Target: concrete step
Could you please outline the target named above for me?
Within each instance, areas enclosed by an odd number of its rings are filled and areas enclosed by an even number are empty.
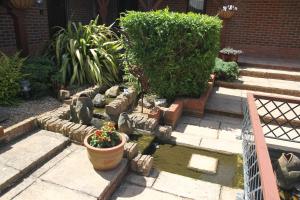
[[[222,87],[214,87],[214,88],[207,102],[205,110],[210,113],[217,114],[234,117],[241,118],[243,117],[242,107],[242,103],[246,101],[246,91],[245,91],[238,89],[234,89]]]
[[[0,199],[7,200],[13,199],[18,200],[52,199],[59,200],[69,199],[92,200],[108,200],[112,194],[123,180],[128,171],[128,160],[123,158],[121,162],[114,170],[102,171],[95,170],[89,160],[86,152],[86,148],[80,145],[72,144],[41,166],[20,183],[12,188],[1,197]]]
[[[222,87],[235,89],[250,90],[264,92],[269,93],[273,93],[285,95],[296,96],[300,97],[300,82],[283,80],[264,78],[253,77],[245,76],[240,76],[237,81],[231,82],[219,81],[215,81],[215,85],[218,86]]]
[[[250,66],[244,66],[240,68],[239,73],[242,76],[247,76],[265,78],[278,79],[283,80],[296,81],[300,81],[300,72],[294,71],[280,70],[265,68],[261,68]]]
[[[0,195],[7,189],[13,186],[23,178],[27,176],[30,172],[34,170],[63,150],[69,143],[69,139],[59,134],[52,132],[44,130],[38,130],[30,134],[25,137],[13,142],[14,143],[9,143],[4,146],[0,148]]]
[[[251,56],[250,56],[243,55],[239,56],[239,66],[249,66],[261,68],[274,69],[281,70],[296,71],[300,71],[300,64],[299,59],[285,59],[273,57],[265,58],[267,57]]]
[[[251,90],[246,90],[236,89],[221,87],[214,87],[211,96],[210,96],[205,108],[206,112],[228,116],[242,118],[243,114],[242,110],[243,108],[243,104],[247,103],[247,93],[254,93],[264,95],[275,95],[269,93],[259,92]],[[282,97],[289,97],[294,98],[296,97],[285,95],[277,95],[275,96]],[[278,113],[276,113],[277,117]]]

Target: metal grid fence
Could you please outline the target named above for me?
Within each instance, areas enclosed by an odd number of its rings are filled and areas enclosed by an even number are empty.
[[[288,136],[291,131],[283,131],[278,126],[283,126],[289,124],[294,124],[293,120],[288,120],[284,116],[286,113],[282,110],[278,111],[283,104],[281,106],[276,103],[274,97],[263,96],[248,94],[247,97],[247,103],[244,107],[244,117],[242,130],[244,167],[244,200],[278,200],[280,199],[275,178],[267,146],[265,140],[265,136],[277,139],[282,139],[283,134]],[[280,134],[275,136],[269,134],[277,130],[281,130]],[[269,103],[274,103],[277,105],[272,107]],[[278,114],[274,114],[275,109]],[[274,123],[277,127],[273,127]]]
[[[243,137],[243,149],[244,171],[244,195],[245,193],[244,199],[247,200],[262,200],[263,198],[261,182],[258,164],[255,142],[254,141],[254,136],[252,130],[252,124],[251,126],[249,111],[247,106],[245,106],[244,109],[244,117],[242,129]]]
[[[288,98],[282,98],[270,96],[255,95],[255,101],[257,110],[260,117],[261,123],[263,130],[264,136],[268,138],[272,138],[274,139],[300,143],[300,102],[298,99]]]

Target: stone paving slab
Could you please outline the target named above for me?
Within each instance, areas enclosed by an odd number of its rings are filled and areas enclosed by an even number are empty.
[[[266,78],[262,78],[246,76],[240,76],[237,80],[233,82],[217,81],[216,80],[215,84],[223,87],[240,89],[244,89],[253,90],[272,93],[276,93],[283,94],[287,95],[300,96],[300,82],[294,81],[282,80]]]
[[[210,96],[206,105],[206,110],[210,111],[211,112],[224,113],[228,113],[233,115],[240,116],[242,115],[242,99],[241,94],[242,94],[241,90],[237,89],[230,89],[222,87],[216,87]]]
[[[221,127],[222,125],[222,123],[227,123],[236,125],[240,125],[240,127],[242,123],[242,119],[240,118],[233,117],[222,115],[213,114],[209,113],[206,113],[203,118],[203,120],[215,121],[221,123]]]
[[[14,181],[20,178],[25,175],[29,171],[35,168],[46,160],[50,158],[60,151],[69,143],[69,139],[57,133],[41,130],[35,133],[31,134],[27,137],[5,146],[0,150],[0,163],[1,171],[6,172],[2,175],[0,175],[0,190],[7,188]]]
[[[183,176],[170,173],[162,171],[159,175],[153,186],[153,188],[160,191],[169,193],[192,199],[199,200],[219,200],[220,191],[221,187],[220,185],[198,180]]]
[[[10,186],[10,184],[16,180],[20,173],[20,171],[11,167],[5,165],[1,163],[0,164],[0,193],[1,195],[1,190],[5,189],[5,188]]]
[[[8,200],[12,199],[28,187],[32,184],[42,175],[46,172],[48,171],[58,163],[66,157],[72,152],[76,150],[81,146],[73,144],[72,144],[69,146],[57,155],[44,164],[27,177],[21,181],[16,185],[8,191],[1,196],[0,200]]]
[[[189,162],[187,167],[193,170],[210,174],[215,174],[217,170],[218,163],[218,159],[211,157],[205,156],[198,154],[192,154],[192,155]]]
[[[202,118],[187,116],[183,115],[179,120],[179,122],[177,123],[181,124],[185,124],[196,125],[200,125],[201,119]]]
[[[242,154],[242,141],[238,141],[238,140],[234,142],[233,141],[225,140],[217,139],[219,140],[211,139],[202,139],[201,143],[200,144],[200,148],[203,149],[216,152],[230,155],[235,154]]]
[[[80,147],[79,149],[73,152],[68,156],[39,178],[45,181],[65,187],[74,190],[76,190],[97,198],[101,195],[105,194],[110,187],[122,178],[125,171],[127,171],[127,160],[123,159],[119,166],[115,169],[110,171],[96,171],[88,159],[87,153],[85,147]]]
[[[231,140],[233,141],[240,140],[241,132],[241,124],[238,125],[234,124],[227,123],[225,122],[226,123],[221,123],[218,139],[223,140]]]
[[[11,145],[6,146],[0,150],[1,155],[0,158],[0,162],[19,170],[23,170],[30,165],[31,165],[41,158],[53,151],[57,148],[62,147],[65,143],[69,141],[68,138],[56,133],[44,130],[41,130]]]
[[[230,188],[225,186],[222,186],[221,191],[220,200],[243,200],[243,190],[239,189]]]
[[[136,173],[131,172],[126,176],[125,181],[129,183],[138,185],[144,187],[152,187],[152,186],[156,179],[159,174],[159,172],[157,170],[153,169],[152,170],[149,176],[148,177],[136,174]]]
[[[197,137],[206,138],[214,138],[216,139],[218,135],[218,128],[211,128],[205,125],[204,126],[198,125],[199,126],[187,124],[180,124],[182,123],[178,124],[175,130],[175,131],[183,133],[185,135],[189,135]]]
[[[37,181],[17,196],[13,199],[16,200],[31,200],[35,199],[46,200],[74,199],[87,200],[96,200],[96,198],[81,192],[74,190],[55,184],[53,184],[48,182],[40,181],[41,180]]]
[[[202,139],[201,136],[197,136],[187,135],[183,133],[174,131],[171,134],[171,142],[174,142],[175,144],[184,146],[189,147],[199,147],[200,144]]]
[[[170,194],[152,189],[131,184],[127,183],[123,183],[114,194],[112,198],[112,200],[124,200],[128,199],[133,200],[181,200],[185,199],[172,194]]]
[[[28,177],[24,179],[19,183],[19,184],[15,186],[10,190],[4,194],[0,197],[1,200],[11,200],[18,195],[27,188],[35,182],[36,178],[32,177]]]
[[[293,152],[300,153],[300,143],[285,141],[276,139],[266,138],[265,139],[266,143],[269,148],[281,150],[289,152]]]

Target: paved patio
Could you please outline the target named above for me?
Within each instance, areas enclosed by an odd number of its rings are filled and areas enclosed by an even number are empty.
[[[85,147],[72,144],[72,145],[53,158],[41,167],[32,173],[32,174],[2,196],[0,200],[8,200],[12,199],[25,200],[39,199],[44,200],[51,199],[79,199],[90,200],[99,198],[104,199],[111,195],[116,186],[127,172],[127,160],[123,159],[121,163],[115,170],[101,172],[99,171],[95,171],[87,157]]]
[[[172,140],[177,144],[185,146],[199,149],[210,150],[216,152],[227,154],[242,154],[242,142],[240,138],[241,132],[242,120],[238,118],[235,118],[218,115],[206,114],[202,119],[188,116],[183,116],[180,120],[175,129],[172,133]]]
[[[190,199],[199,200],[232,200],[241,199],[243,191],[239,189],[235,189],[219,185],[174,174],[166,172],[161,172],[153,171],[150,177],[144,177],[131,173],[128,174],[125,180],[122,184],[114,194],[112,199],[117,200],[133,199],[154,200],[179,199],[184,200]]]

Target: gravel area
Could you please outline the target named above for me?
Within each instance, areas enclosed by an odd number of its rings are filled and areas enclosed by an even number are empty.
[[[45,112],[50,111],[59,107],[63,104],[56,99],[52,97],[45,97],[45,98],[37,100],[35,100],[25,101],[16,106],[10,107],[1,107],[0,105],[0,116],[9,115],[9,119],[3,122],[0,122],[0,126],[2,126],[5,128],[21,121],[27,118],[44,113]]]

